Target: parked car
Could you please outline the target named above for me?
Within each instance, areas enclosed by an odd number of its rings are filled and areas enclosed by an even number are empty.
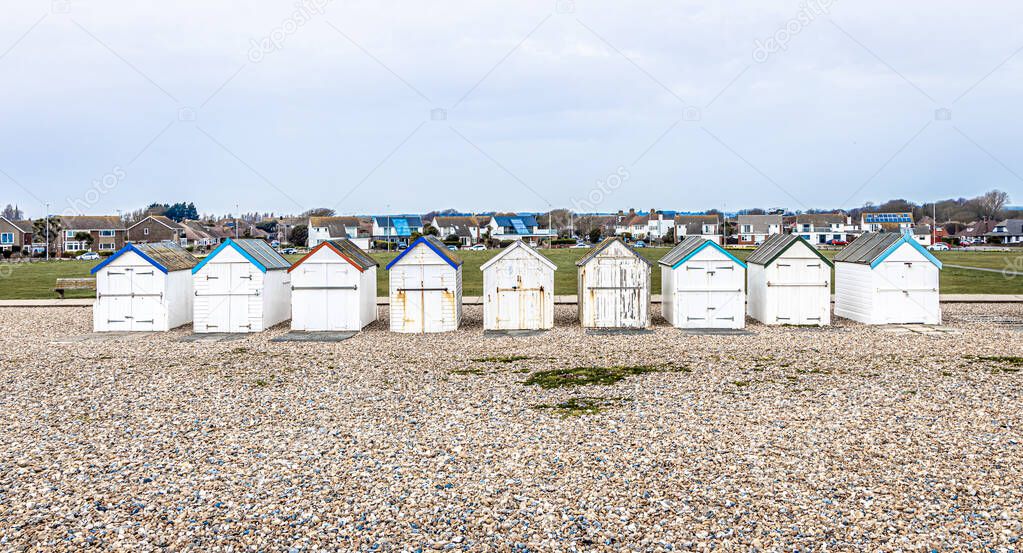
[[[487,246],[483,244],[476,244],[468,248],[469,250],[476,251],[485,251],[487,250]]]
[[[86,252],[76,257],[76,259],[80,260],[89,261],[99,260],[100,258],[99,254],[95,252]]]
[[[285,255],[293,255],[298,253],[297,249],[293,248],[286,248],[282,250],[281,249],[281,253]]]
[[[928,249],[932,251],[947,251],[951,249],[949,245],[943,242],[939,242],[928,246]]]
[[[570,248],[575,249],[587,249],[591,247],[590,245],[582,242],[577,242],[577,243],[571,246],[570,247]]]
[[[645,248],[647,247],[645,242],[641,240],[636,242],[635,241],[634,247],[637,248]]]
[[[458,246],[452,245],[448,245],[447,248],[448,250],[456,252],[458,251]]]
[[[848,242],[844,240],[831,240],[827,242],[828,245],[837,246],[844,246],[848,245]]]

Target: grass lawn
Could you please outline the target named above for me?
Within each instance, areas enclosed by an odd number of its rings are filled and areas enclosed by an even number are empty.
[[[33,299],[58,297],[52,290],[57,277],[88,277],[90,269],[98,262],[66,261],[52,261],[27,264],[0,265],[0,299]],[[1023,294],[1023,277],[1007,278],[998,273],[951,268],[945,268],[941,274],[941,292],[948,294]],[[1010,266],[1023,268],[1023,249],[1019,252],[938,252],[937,257],[945,263],[1002,270]],[[555,293],[559,295],[571,295],[576,293],[576,273],[575,262],[589,250],[580,249],[542,250],[560,268],[555,274]],[[482,252],[462,251],[457,253],[464,260],[463,273],[464,296],[478,296],[482,294],[482,280],[480,266],[496,254],[496,250]],[[378,275],[378,295],[386,297],[388,290],[388,273],[381,268],[398,254],[393,252],[372,254],[382,264]],[[662,248],[646,248],[639,251],[646,257],[655,262],[669,250]],[[653,293],[660,293],[660,270],[652,272]],[[92,297],[92,293],[88,291],[68,292],[67,297]],[[752,250],[732,250],[738,258],[745,259]],[[825,255],[832,258],[837,251],[826,250]],[[288,256],[292,262],[302,256]]]

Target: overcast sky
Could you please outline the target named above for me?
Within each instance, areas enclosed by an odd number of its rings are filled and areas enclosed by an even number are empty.
[[[495,2],[284,1],[4,0],[0,29],[0,203],[16,202],[31,215],[69,210],[98,214],[135,209],[152,202],[195,201],[202,212],[267,211],[294,213],[323,205],[344,213],[416,212],[453,207],[463,210],[546,210],[551,206],[603,212],[629,207],[694,210],[781,206],[796,209],[857,206],[898,196],[920,201],[1004,189],[1017,204],[1023,199],[1023,4],[1017,1],[869,0],[681,2],[562,0]]]

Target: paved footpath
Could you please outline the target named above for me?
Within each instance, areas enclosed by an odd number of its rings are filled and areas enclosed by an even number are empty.
[[[0,300],[0,308],[9,307],[88,307],[92,306],[95,300],[90,298],[70,299],[53,299],[46,299]],[[1023,294],[1013,295],[978,294],[944,294],[940,296],[941,303],[1023,303]],[[555,303],[561,305],[573,305],[577,303],[577,297],[573,295],[560,295],[555,297]],[[474,296],[464,296],[462,305],[482,305],[482,298]],[[388,297],[377,297],[377,306],[386,306],[389,302]],[[661,295],[654,295],[650,298],[652,303],[661,304]]]
[[[949,264],[945,263],[942,267],[948,267],[969,270],[998,273],[1006,276],[1007,277],[1023,277],[1023,272],[1019,272],[1008,270],[989,268],[985,268],[966,266]]]

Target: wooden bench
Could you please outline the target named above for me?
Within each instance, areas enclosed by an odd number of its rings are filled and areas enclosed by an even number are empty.
[[[60,297],[62,299],[64,299],[66,291],[71,290],[96,290],[96,280],[93,278],[57,278],[54,290]]]

